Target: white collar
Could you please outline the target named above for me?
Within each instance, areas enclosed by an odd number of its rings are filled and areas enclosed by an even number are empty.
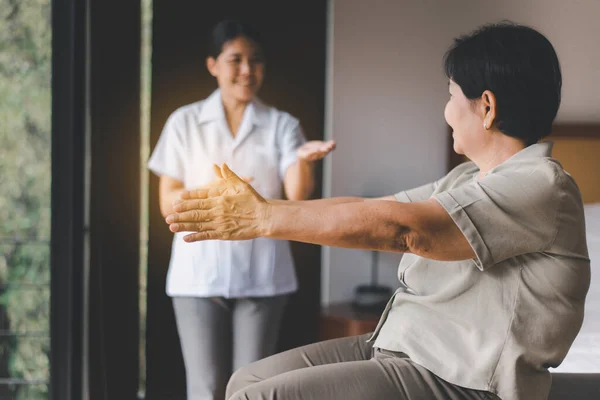
[[[223,105],[221,98],[221,93],[220,89],[217,89],[205,100],[199,113],[197,119],[198,124],[219,120],[225,121],[225,115]],[[248,104],[244,113],[244,121],[247,117],[249,123],[253,126],[267,126],[269,118],[269,107],[264,104],[257,98],[255,98]]]

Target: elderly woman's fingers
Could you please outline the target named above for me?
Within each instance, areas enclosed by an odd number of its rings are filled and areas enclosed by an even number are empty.
[[[201,188],[197,189],[184,191],[181,193],[180,198],[184,200],[195,199],[205,199],[209,197],[210,188]]]
[[[183,212],[172,214],[166,217],[166,222],[170,224],[175,223],[183,223],[190,222],[195,223],[209,220],[213,215],[210,211],[196,210],[191,210]]]
[[[221,167],[215,164],[213,164],[213,169],[217,177],[222,180],[225,180]],[[249,183],[253,181],[255,179],[251,176],[241,176],[243,177],[238,177],[242,180]],[[231,172],[236,176],[238,176],[234,173],[233,173],[226,164],[222,164],[227,167],[227,170]]]
[[[187,200],[174,206],[175,213],[168,215],[165,220],[169,224],[177,222],[195,222],[204,221],[214,216],[214,212],[212,210],[218,205],[218,199],[206,199],[204,200]]]
[[[195,210],[199,210],[199,211],[211,209],[215,205],[215,201],[209,201],[213,199],[193,199],[189,200],[185,200],[181,201],[173,206],[173,210],[178,213],[182,213],[186,211]]]
[[[184,200],[197,199],[204,199],[221,196],[221,194],[227,190],[226,184],[224,180],[218,180],[220,181],[215,181],[208,185],[204,187],[187,191],[183,191],[180,196],[180,199]],[[176,200],[173,205],[178,204],[181,200]]]
[[[207,240],[217,239],[221,239],[221,235],[216,231],[202,231],[204,232],[200,232],[191,234],[184,236],[184,241],[189,242],[193,242]]]
[[[197,232],[214,231],[217,227],[215,223],[209,222],[176,222],[178,223],[173,223],[169,225],[169,229],[173,232]]]
[[[215,164],[214,163],[212,167],[215,174],[218,179],[224,179],[221,173],[221,168],[217,165]]]
[[[241,178],[230,169],[226,163],[224,163],[221,168],[221,176],[226,180],[231,183],[245,183],[243,179]]]
[[[221,191],[214,189],[225,182],[221,174],[221,171],[219,166],[213,164],[213,170],[216,176],[216,178],[205,186],[195,189],[184,191],[181,193],[180,198],[185,200],[190,199],[202,199],[214,196],[220,195]]]

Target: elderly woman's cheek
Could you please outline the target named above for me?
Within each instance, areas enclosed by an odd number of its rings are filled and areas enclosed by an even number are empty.
[[[450,125],[452,128],[451,113],[451,100],[449,100],[446,104],[444,111],[444,117],[448,125]]]

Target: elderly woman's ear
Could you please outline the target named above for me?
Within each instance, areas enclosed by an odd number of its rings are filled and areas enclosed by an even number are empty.
[[[496,98],[493,92],[489,90],[485,90],[482,95],[480,100],[480,107],[482,116],[483,124],[484,129],[489,130],[492,126],[496,117]]]

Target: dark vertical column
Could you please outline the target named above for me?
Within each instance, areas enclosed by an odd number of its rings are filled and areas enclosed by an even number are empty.
[[[89,369],[90,399],[136,399],[138,383],[139,289],[140,137],[140,97],[141,1],[90,0],[90,117],[91,139],[90,247]]]
[[[154,0],[151,143],[154,148],[168,115],[180,106],[205,98],[216,88],[216,83],[206,70],[207,38],[214,24],[226,17],[241,18],[255,25],[264,36],[267,61],[267,76],[260,94],[262,100],[299,118],[309,140],[323,138],[325,93],[326,22],[326,0],[303,2],[263,1],[258,2],[236,1],[205,2],[189,1],[175,3],[165,0]],[[151,176],[148,284],[147,335],[147,399],[183,398],[185,392],[183,364],[170,300],[165,294],[165,282],[169,259],[172,235],[168,230],[158,208],[158,178]],[[285,349],[316,340],[320,290],[320,246],[293,244],[293,248],[301,290],[291,298],[284,320],[279,348]],[[321,189],[321,168],[317,172],[318,197]]]
[[[87,87],[85,77],[87,25],[86,21],[87,1],[65,0],[53,0],[52,6],[52,167],[51,202],[52,206],[51,229],[51,311],[50,321],[51,349],[50,365],[51,371],[50,398],[56,400],[77,400],[82,397],[83,363],[84,280],[85,262],[84,258],[85,226],[85,186],[84,163],[86,127],[85,120]]]

